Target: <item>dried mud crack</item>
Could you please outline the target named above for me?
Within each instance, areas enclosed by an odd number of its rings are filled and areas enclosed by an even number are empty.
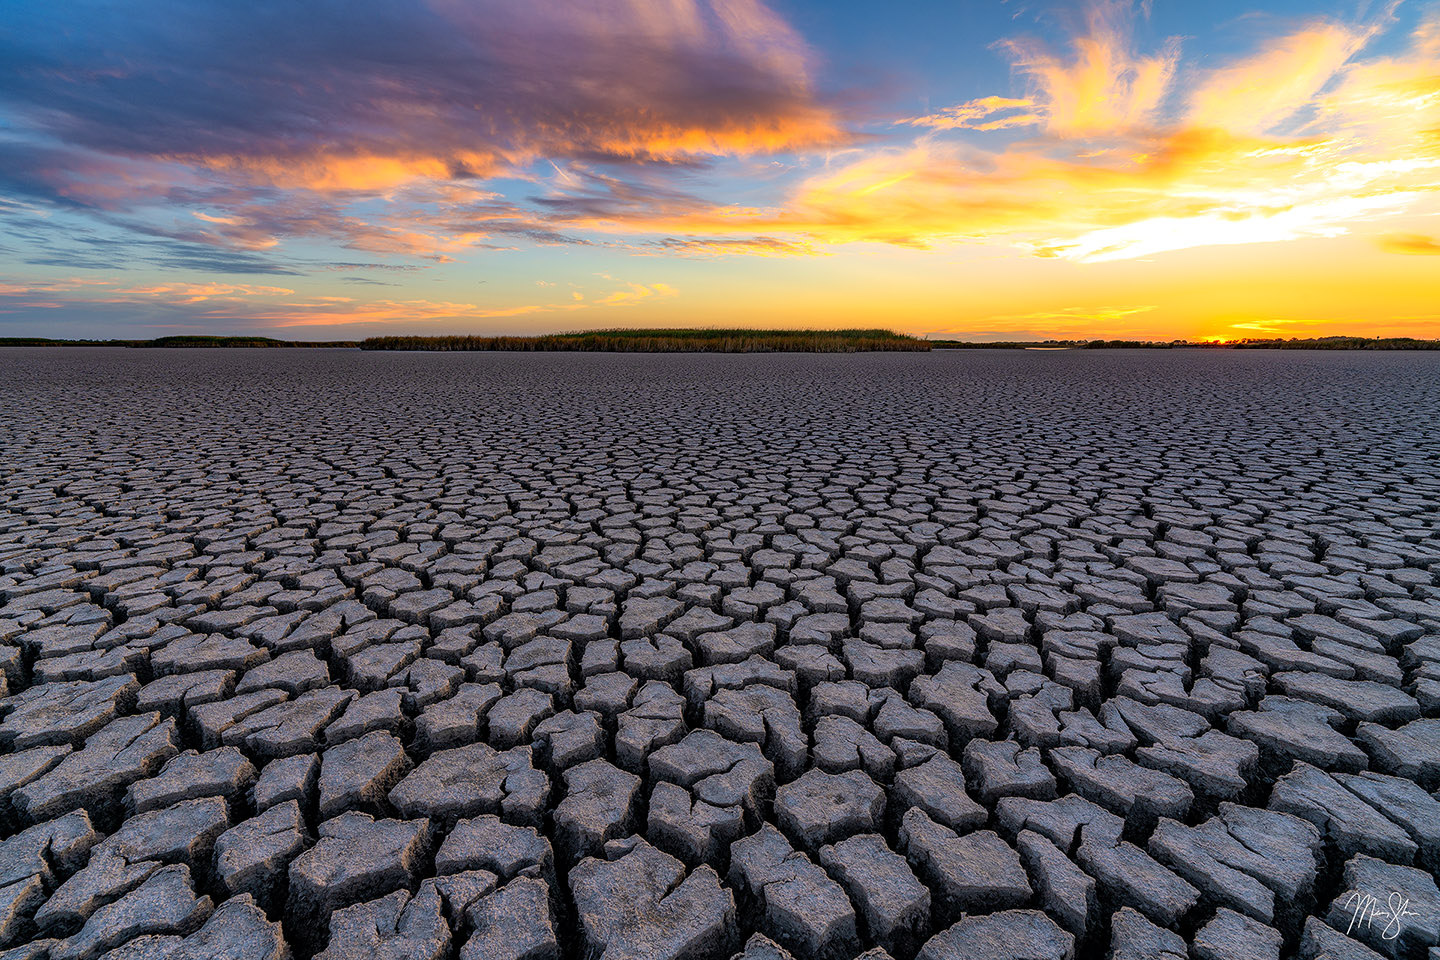
[[[239,351],[150,352],[0,349],[0,959],[553,960],[1240,958],[1433,958],[1440,939],[1440,361],[1420,355],[992,352],[838,356],[433,355]]]

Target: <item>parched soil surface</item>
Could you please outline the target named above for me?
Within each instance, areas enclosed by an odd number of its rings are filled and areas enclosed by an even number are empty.
[[[1440,934],[1440,359],[1407,354],[1114,352],[803,356],[381,354],[338,351],[138,351],[0,350],[0,952],[8,960],[120,958],[575,960],[775,958],[1425,958]]]

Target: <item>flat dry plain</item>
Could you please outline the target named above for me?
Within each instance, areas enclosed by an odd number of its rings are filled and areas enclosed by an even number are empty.
[[[0,350],[0,945],[6,958],[360,958],[498,960],[701,958],[1129,958],[1424,957],[1440,936],[1440,477],[1440,356],[1400,354],[1144,351],[821,356],[394,354],[327,351]]]

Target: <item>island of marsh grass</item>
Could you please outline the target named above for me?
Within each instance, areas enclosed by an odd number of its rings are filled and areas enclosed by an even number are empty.
[[[745,353],[790,352],[844,353],[879,351],[929,351],[931,346],[926,340],[881,329],[788,330],[720,329],[617,329],[534,336],[389,336],[368,338],[359,344],[365,350],[471,351],[671,352]]]

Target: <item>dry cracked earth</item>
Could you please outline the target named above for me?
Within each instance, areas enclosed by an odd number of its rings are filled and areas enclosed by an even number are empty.
[[[1123,352],[812,356],[403,355],[341,351],[7,350],[0,354],[0,944],[5,960],[366,958],[489,960],[1139,958],[1435,958],[1440,921],[1440,362],[1414,355]]]

